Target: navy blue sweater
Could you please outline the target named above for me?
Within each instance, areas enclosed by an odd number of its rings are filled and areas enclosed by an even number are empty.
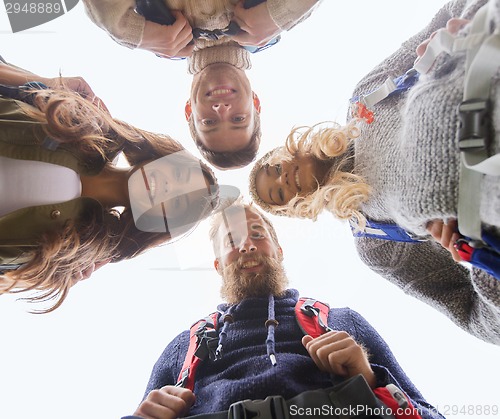
[[[235,306],[233,312],[234,323],[229,325],[222,359],[215,361],[206,360],[199,366],[196,377],[194,392],[196,396],[196,402],[190,410],[189,415],[227,410],[232,403],[245,399],[263,399],[270,395],[281,395],[287,399],[307,390],[329,387],[340,382],[343,378],[333,376],[318,369],[301,343],[303,333],[297,324],[294,308],[298,298],[298,291],[289,289],[283,297],[275,299],[275,316],[279,323],[275,332],[275,341],[277,365],[273,367],[267,354],[266,347],[267,330],[264,324],[268,317],[268,298],[249,298]],[[392,383],[404,390],[424,418],[443,418],[423,398],[399,365],[386,343],[370,324],[358,313],[348,308],[336,308],[329,311],[328,324],[332,329],[346,331],[369,352],[370,361],[380,386]],[[166,348],[154,366],[145,394],[145,398],[153,389],[176,384],[188,347],[189,331],[183,331]],[[228,305],[220,305],[218,310],[227,311]]]

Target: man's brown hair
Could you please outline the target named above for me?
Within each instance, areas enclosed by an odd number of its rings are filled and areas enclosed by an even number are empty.
[[[254,111],[254,129],[250,140],[247,146],[240,150],[233,152],[216,152],[209,149],[202,143],[196,130],[194,119],[191,115],[188,122],[191,135],[197,147],[204,158],[215,167],[222,170],[240,168],[245,166],[254,161],[259,149],[261,137],[261,131],[260,116],[258,111]]]

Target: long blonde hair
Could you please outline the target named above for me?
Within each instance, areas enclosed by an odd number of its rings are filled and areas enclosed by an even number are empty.
[[[288,135],[285,146],[277,149],[259,163],[259,168],[266,164],[274,165],[284,161],[290,161],[298,154],[310,154],[319,160],[331,163],[330,169],[322,185],[319,185],[317,190],[305,197],[295,196],[284,206],[272,206],[272,212],[278,215],[283,215],[291,217],[316,219],[325,208],[340,219],[356,218],[359,224],[364,227],[366,220],[359,209],[362,203],[366,201],[370,193],[370,188],[363,178],[345,167],[352,164],[353,142],[359,135],[358,120],[353,120],[345,126],[334,123],[329,124],[321,123],[316,124],[311,127],[296,127]],[[262,200],[258,199],[257,203],[262,204]],[[255,178],[256,171],[252,174]]]
[[[93,263],[109,259],[113,262],[134,257],[149,249],[172,239],[169,233],[148,233],[136,229],[130,208],[125,208],[121,214],[112,208],[104,208],[104,214],[86,214],[84,219],[69,220],[61,231],[47,231],[39,237],[37,247],[27,253],[29,261],[18,268],[0,275],[0,294],[10,292],[37,291],[37,295],[27,298],[29,302],[56,301],[50,308],[34,312],[51,312],[62,304],[74,282],[74,273],[85,269]],[[98,108],[72,92],[61,90],[43,90],[33,92],[35,107],[25,107],[27,117],[41,123],[44,132],[62,148],[74,153],[86,162],[102,159],[102,164],[111,165],[110,159],[119,152],[123,152],[129,164],[133,166],[184,150],[183,146],[168,136],[148,132],[112,118],[105,110]],[[216,185],[215,177],[208,167],[193,156],[186,164],[200,165],[210,185]],[[210,215],[209,206],[202,206],[200,220]]]

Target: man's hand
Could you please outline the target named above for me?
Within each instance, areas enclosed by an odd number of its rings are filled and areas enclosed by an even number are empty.
[[[141,42],[138,46],[138,48],[150,51],[161,57],[167,58],[180,57],[188,57],[193,53],[194,45],[188,45],[193,38],[191,26],[182,13],[181,11],[170,11],[176,20],[172,25],[162,25],[146,20],[143,35]]]
[[[241,45],[264,46],[282,31],[273,21],[269,13],[266,2],[264,2],[254,7],[247,9],[243,7],[244,0],[242,0],[235,6],[233,20],[239,25],[243,32],[231,38]]]
[[[133,416],[137,416],[147,419],[172,419],[184,416],[188,413],[195,400],[195,396],[191,390],[179,387],[169,385],[155,390],[151,391],[135,412]]]
[[[366,352],[347,332],[341,331],[331,331],[313,339],[311,336],[307,335],[302,338],[302,342],[317,366],[323,371],[349,378],[358,374],[362,374],[372,389],[376,387],[376,378],[368,360]]]
[[[457,221],[455,219],[449,220],[446,224],[441,220],[436,220],[432,221],[427,224],[427,230],[436,241],[441,244],[442,247],[449,251],[455,261],[458,262],[462,261],[462,259],[457,251],[454,246],[455,242],[461,237],[458,231]]]

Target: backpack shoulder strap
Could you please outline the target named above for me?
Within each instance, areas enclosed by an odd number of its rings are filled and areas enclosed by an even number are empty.
[[[328,326],[328,316],[330,308],[328,304],[319,301],[314,299],[304,297],[300,297],[295,306],[295,312],[297,321],[299,326],[303,332],[315,338],[331,330]]]
[[[220,312],[214,312],[193,324],[190,329],[190,333],[188,350],[181,370],[178,377],[177,387],[184,387],[193,391],[196,371],[200,363],[208,356],[212,358],[218,343],[217,330],[217,323]]]
[[[426,241],[426,240],[407,231],[395,224],[378,222],[367,219],[365,227],[362,229],[355,218],[349,220],[352,233],[354,237],[367,237],[400,242],[417,242]]]

